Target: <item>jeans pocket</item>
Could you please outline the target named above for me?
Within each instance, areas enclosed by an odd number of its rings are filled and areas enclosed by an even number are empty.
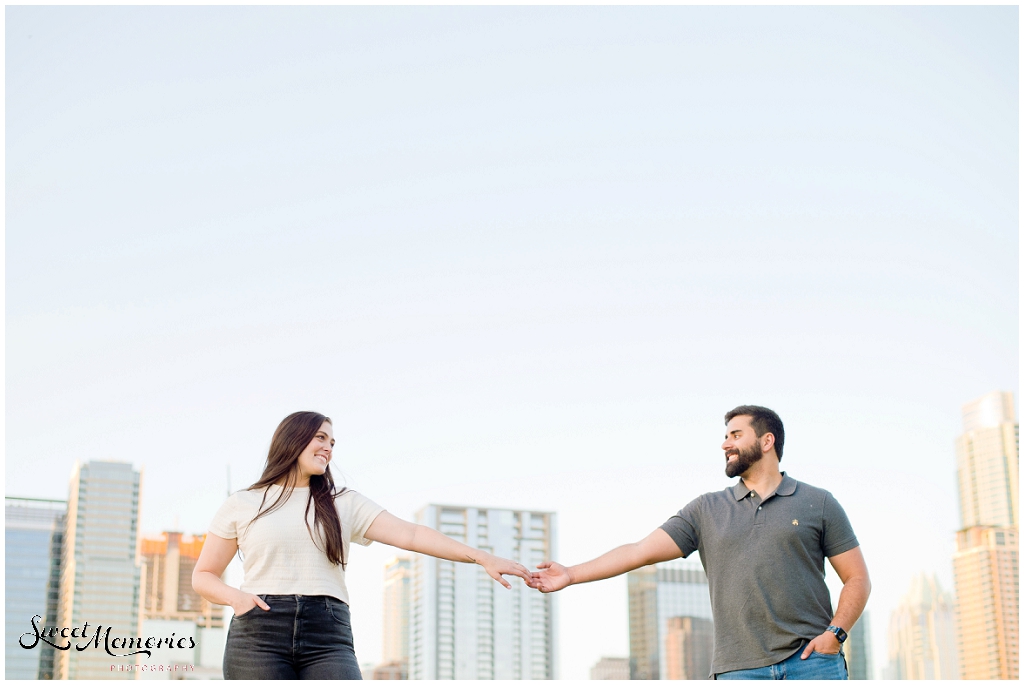
[[[350,625],[350,612],[347,604],[336,598],[330,597],[325,597],[326,608],[329,616],[337,623],[349,627]]]
[[[793,679],[830,680],[844,680],[848,678],[844,656],[840,653],[830,654],[816,651],[809,654],[807,660],[791,659],[787,666],[787,678]],[[799,657],[800,651],[795,656]]]
[[[252,608],[246,611],[241,614],[236,614],[232,618],[241,620],[251,618],[254,614],[269,613],[264,610],[258,605],[254,604]],[[265,596],[261,595],[259,597],[265,601]]]

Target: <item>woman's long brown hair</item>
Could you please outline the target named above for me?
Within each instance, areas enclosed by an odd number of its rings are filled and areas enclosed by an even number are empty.
[[[263,499],[257,514],[249,524],[281,507],[293,492],[298,476],[298,458],[319,431],[324,422],[332,423],[329,418],[316,412],[304,411],[291,414],[280,423],[273,436],[263,474],[248,490],[264,489]],[[311,475],[304,520],[311,537],[317,546],[317,537],[309,525],[308,516],[310,505],[314,505],[314,528],[321,530],[325,547],[324,551],[332,564],[345,566],[341,524],[334,500],[347,489],[335,492],[335,484],[328,465],[324,475]],[[282,491],[274,502],[265,509],[268,487],[272,484],[282,485]]]

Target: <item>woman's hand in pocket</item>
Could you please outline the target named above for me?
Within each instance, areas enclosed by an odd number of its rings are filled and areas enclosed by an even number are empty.
[[[236,600],[231,603],[232,608],[235,616],[240,616],[254,610],[257,607],[264,611],[269,611],[270,607],[257,595],[243,592],[239,592]]]

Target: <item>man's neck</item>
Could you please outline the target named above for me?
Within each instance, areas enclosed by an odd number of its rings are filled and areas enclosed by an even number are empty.
[[[778,462],[770,457],[764,457],[740,477],[747,488],[754,491],[763,499],[775,492],[782,481],[783,477],[778,467]],[[764,463],[770,460],[769,464]]]

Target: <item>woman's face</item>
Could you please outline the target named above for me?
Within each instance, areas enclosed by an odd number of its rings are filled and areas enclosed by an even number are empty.
[[[324,474],[331,459],[333,446],[335,442],[331,423],[325,421],[307,446],[300,455],[298,461],[299,485],[308,485],[310,476]]]

